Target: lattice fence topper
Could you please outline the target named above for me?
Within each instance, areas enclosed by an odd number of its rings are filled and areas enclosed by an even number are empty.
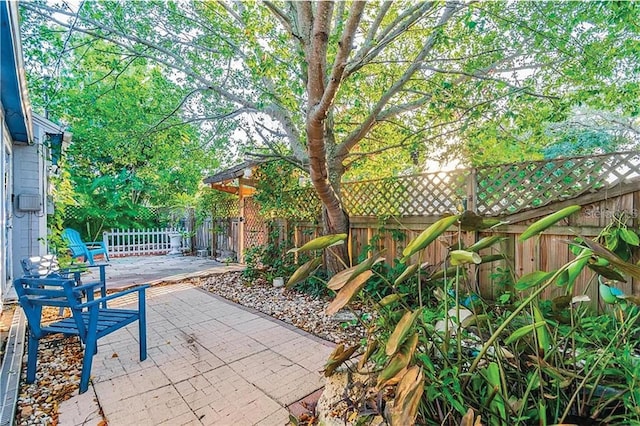
[[[544,206],[556,201],[575,198],[586,193],[612,188],[631,181],[640,181],[640,151],[498,165],[474,169],[465,169],[357,182],[343,183],[342,198],[345,210],[352,216],[386,217],[435,216],[456,211],[459,207],[474,208],[480,215],[491,216],[507,215]],[[278,217],[311,220],[317,218],[321,210],[321,204],[313,188],[301,188],[283,194],[283,209],[272,213]],[[237,200],[216,206],[216,217],[237,217]]]
[[[575,198],[586,193],[614,187],[625,182],[640,178],[640,152],[626,152],[585,157],[579,157],[511,164],[482,168],[477,169],[476,192],[477,196],[476,207],[478,213],[489,216],[511,214],[521,211],[540,207],[559,200]]]
[[[469,175],[469,170],[457,170],[452,172],[445,172],[427,173],[401,177],[350,183],[345,183],[343,187],[343,201],[346,211],[353,216],[435,216],[450,212],[454,212],[459,205],[464,205],[467,195],[466,182]]]
[[[84,220],[86,217],[86,212],[84,207],[72,205],[67,205],[64,209],[64,219],[71,220]],[[165,208],[161,207],[141,207],[137,212],[135,218],[143,220],[153,220],[157,219],[161,212]],[[104,218],[106,217],[103,215],[95,215],[94,213],[93,217]]]
[[[286,192],[282,194],[282,208],[275,212],[276,217],[310,221],[317,219],[321,211],[321,203],[313,187],[307,187],[303,188],[299,188]]]

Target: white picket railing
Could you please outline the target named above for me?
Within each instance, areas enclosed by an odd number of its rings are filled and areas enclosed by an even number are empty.
[[[138,229],[130,230],[115,229],[103,232],[103,240],[107,248],[110,257],[116,257],[167,254],[171,250],[169,232],[184,232],[184,229],[170,228],[164,228],[162,229]],[[191,238],[182,238],[182,251],[191,251],[190,243]]]

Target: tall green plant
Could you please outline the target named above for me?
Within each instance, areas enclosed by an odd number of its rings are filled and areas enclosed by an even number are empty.
[[[634,305],[636,298],[627,298],[621,307],[623,315],[595,314],[583,295],[575,295],[573,285],[577,275],[590,266],[607,262],[608,268],[626,276],[640,277],[640,267],[622,260],[597,242],[583,239],[575,258],[555,271],[537,271],[519,278],[514,286],[511,305],[495,304],[469,292],[468,270],[483,262],[503,257],[478,256],[479,249],[492,247],[500,238],[486,239],[466,248],[458,244],[452,246],[438,271],[420,268],[422,252],[438,240],[438,236],[455,228],[461,242],[463,232],[457,218],[446,218],[431,226],[409,244],[403,253],[408,271],[393,282],[383,277],[392,293],[384,298],[363,291],[366,282],[375,275],[374,260],[368,260],[334,276],[327,285],[338,293],[327,309],[329,315],[357,300],[365,300],[376,312],[371,323],[363,325],[370,331],[364,346],[354,341],[350,349],[336,350],[327,363],[329,375],[349,358],[345,353],[359,353],[361,358],[357,367],[347,363],[348,367],[374,372],[367,386],[383,400],[387,388],[395,386],[394,410],[386,411],[390,424],[408,424],[417,419],[422,424],[459,424],[464,419],[479,416],[486,425],[553,424],[566,421],[583,422],[592,419],[603,422],[625,421],[629,424],[640,423],[640,416],[635,405],[640,396],[637,376],[640,360],[637,356],[640,309]],[[534,238],[554,223],[578,211],[579,207],[569,207],[533,223],[524,233],[524,238]],[[400,291],[402,282],[415,275],[419,283],[413,295]],[[551,285],[565,288],[565,295],[546,301],[542,296]],[[408,398],[407,379],[415,390],[418,380],[421,397]],[[423,373],[418,375],[405,376],[416,367]]]

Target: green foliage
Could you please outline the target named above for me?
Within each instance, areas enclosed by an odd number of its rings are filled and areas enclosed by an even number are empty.
[[[53,190],[51,196],[53,197],[54,213],[52,217],[48,218],[47,225],[49,230],[48,237],[48,245],[53,253],[57,255],[60,263],[63,264],[68,260],[64,257],[69,257],[69,253],[66,247],[66,242],[62,239],[61,234],[65,227],[65,210],[73,201],[73,190],[68,171],[64,167],[60,167],[60,174],[50,176]],[[64,158],[59,165],[63,166]]]
[[[246,265],[246,269],[242,273],[244,278],[248,281],[258,278],[265,278],[270,284],[275,277],[289,277],[297,268],[293,253],[287,253],[287,249],[291,244],[292,235],[281,235],[282,228],[278,227],[278,222],[269,222],[267,226],[269,229],[267,243],[266,245],[252,247],[246,250],[244,256],[244,261]],[[299,258],[305,258],[303,254]]]
[[[298,10],[306,3],[212,2],[84,2],[79,12],[44,2],[23,2],[24,45],[36,105],[57,112],[66,108],[79,117],[84,102],[68,103],[63,95],[71,87],[88,95],[124,91],[126,100],[140,87],[151,84],[163,95],[141,98],[135,103],[104,102],[102,112],[121,111],[122,127],[133,128],[138,111],[157,114],[155,123],[162,122],[165,129],[179,122],[203,123],[199,131],[239,148],[226,150],[228,158],[244,149],[287,159],[308,168],[307,113],[317,106],[309,105],[310,71],[322,67],[321,82],[329,82],[333,64],[344,65],[345,71],[325,113],[323,151],[333,183],[343,175],[352,180],[421,171],[426,160],[457,158],[475,165],[536,159],[566,136],[549,136],[550,125],[567,122],[577,105],[626,117],[638,117],[638,25],[640,12],[635,2],[501,2],[431,3],[395,2],[384,8],[378,2],[367,3],[353,33],[356,40],[344,63],[335,60],[352,9],[345,3],[331,9],[326,54],[311,58],[307,35],[293,28],[307,15]],[[154,68],[156,76],[131,83],[128,70]],[[92,114],[91,123],[99,130],[113,122]],[[86,81],[75,76],[89,70]],[[248,137],[233,134],[240,128]],[[171,114],[177,121],[162,121]],[[54,16],[58,23],[46,22]],[[168,166],[163,172],[174,173]]]
[[[335,294],[332,290],[328,289],[326,285],[327,279],[327,275],[326,271],[321,270],[315,274],[305,280],[294,286],[294,289],[298,291],[309,295],[315,298],[324,298],[328,296],[332,296]]]
[[[477,267],[472,263],[451,267],[451,251],[461,251],[455,244],[440,265],[424,269],[416,268],[412,277],[394,286],[393,281],[409,266],[396,260],[393,268],[377,263],[372,268],[374,273],[353,297],[341,293],[350,292],[348,279],[342,279],[346,284],[337,292],[335,300],[348,298],[364,304],[373,315],[359,319],[370,332],[362,345],[369,362],[368,371],[378,371],[383,383],[373,375],[367,386],[382,399],[386,393],[384,383],[404,367],[418,366],[423,373],[424,394],[420,401],[418,424],[459,424],[470,407],[487,425],[549,424],[590,419],[605,423],[627,422],[633,424],[640,421],[636,408],[640,392],[636,375],[639,370],[637,335],[640,331],[640,309],[633,298],[615,306],[614,314],[596,315],[591,306],[572,300],[571,280],[562,277],[578,273],[589,263],[598,263],[597,247],[592,248],[583,240],[573,249],[576,257],[556,271],[535,271],[516,280],[508,269],[497,267],[492,278],[498,287],[498,303],[483,299],[472,291],[469,269]],[[619,218],[603,230],[597,240],[637,247],[640,239],[623,218]],[[549,299],[542,298],[546,289],[556,285],[564,286],[568,295]],[[407,342],[418,337],[415,352],[407,352]],[[631,264],[616,263],[622,272],[635,270]],[[419,313],[416,321],[407,321],[410,312]],[[360,258],[364,262],[368,256],[369,246]],[[393,347],[401,349],[389,351],[390,338],[394,341]],[[421,250],[415,254],[420,262]],[[350,274],[357,274],[357,267]]]
[[[609,250],[613,252],[623,260],[628,261],[631,259],[633,250],[640,246],[640,238],[637,232],[628,225],[631,221],[631,217],[625,213],[614,214],[610,222],[601,232],[597,240],[604,245]]]
[[[617,145],[614,137],[604,132],[588,131],[577,132],[573,131],[568,133],[558,142],[543,149],[543,154],[545,158],[550,158],[567,157],[600,153],[609,153],[617,151]]]
[[[201,187],[194,203],[196,215],[196,223],[201,223],[205,219],[211,217],[214,210],[218,207],[232,201],[236,203],[237,199],[235,195],[215,190],[209,187]],[[214,215],[214,218],[218,216]]]
[[[73,134],[72,144],[66,151],[64,164],[75,192],[69,205],[74,205],[74,220],[68,220],[65,226],[74,227],[93,239],[105,229],[150,227],[158,223],[143,214],[147,206],[173,206],[181,202],[180,196],[194,197],[199,188],[203,172],[217,164],[210,144],[202,141],[209,136],[171,113],[185,96],[185,91],[154,66],[141,58],[123,61],[114,45],[108,42],[95,42],[74,34],[69,42],[85,46],[70,53],[73,62],[64,62],[66,68],[54,81],[46,75],[48,69],[39,69],[33,65],[46,66],[50,64],[35,61],[55,60],[58,66],[62,66],[61,58],[48,58],[40,52],[42,47],[33,40],[26,44],[25,52],[28,64],[32,64],[28,75],[34,108],[41,111],[45,109],[53,120],[66,123]],[[39,27],[40,34],[48,34],[40,43],[63,36]]]
[[[321,207],[313,203],[301,201],[310,198],[306,193],[307,189],[299,187],[299,178],[307,178],[307,174],[287,161],[280,160],[263,163],[258,166],[252,178],[256,181],[256,192],[253,198],[259,203],[261,214],[265,217],[272,217],[314,221]]]

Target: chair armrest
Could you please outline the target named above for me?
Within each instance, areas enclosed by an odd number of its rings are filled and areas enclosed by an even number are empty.
[[[96,263],[92,265],[87,264],[86,267],[89,268],[103,268],[109,266],[110,268],[111,264],[109,263]]]
[[[63,287],[66,282],[71,282],[75,283],[75,280],[73,278],[57,277],[25,277],[24,279],[28,285],[35,285],[42,286],[40,285],[50,286],[54,286]]]
[[[68,274],[74,274],[74,278],[78,280],[80,279],[80,274],[87,272],[91,268],[100,268],[100,272],[101,276],[105,274],[105,266],[112,266],[108,263],[97,263],[93,265],[86,264],[78,265],[73,265],[69,267],[60,270],[58,273],[70,275]]]
[[[104,283],[100,282],[91,282],[93,283],[88,283],[77,286],[76,285],[73,289],[74,292],[78,292],[98,287],[102,287]]]
[[[95,241],[91,242],[85,242],[85,245],[88,246],[99,246],[103,247],[105,246],[104,241]]]
[[[112,265],[108,263],[98,263],[91,265],[87,263],[80,263],[78,264],[74,264],[64,268],[59,269],[62,271],[69,272],[83,272],[91,268],[103,268]]]
[[[129,289],[103,297],[77,305],[77,308],[90,308],[101,303],[127,295],[136,292],[140,293],[139,297],[144,297],[144,291],[151,285],[146,284],[133,288]]]

